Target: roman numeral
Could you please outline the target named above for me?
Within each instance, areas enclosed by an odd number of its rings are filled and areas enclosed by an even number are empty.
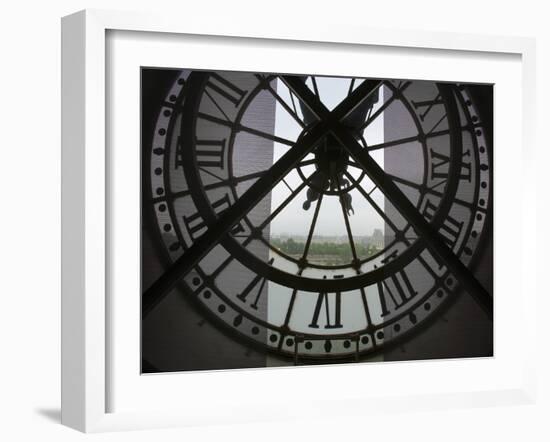
[[[391,276],[391,277],[377,283],[378,294],[382,311],[382,316],[387,316],[390,312],[388,302],[391,301],[395,310],[402,306],[414,296],[418,293],[413,287],[407,274],[404,270],[401,270]]]
[[[209,90],[216,93],[219,96],[223,98],[231,103],[236,107],[239,105],[248,92],[239,88],[234,84],[223,77],[216,73],[212,73],[209,77],[206,87]]]
[[[435,109],[442,109],[439,107],[444,105],[443,100],[439,92],[434,99],[421,101],[416,101],[411,100],[413,105],[418,112],[419,118],[422,122],[425,122],[428,116],[435,112]],[[441,117],[437,120],[433,126],[425,135],[428,136],[438,127],[445,118],[444,106],[443,108]]]
[[[341,293],[337,292],[331,296],[327,293],[323,292],[318,294],[318,296],[313,315],[312,320],[308,327],[315,328],[319,328],[318,322],[322,307],[325,306],[326,326],[323,328],[328,329],[342,328],[343,326],[341,322]],[[330,302],[332,298],[333,310],[331,313]]]
[[[432,159],[431,168],[431,179],[433,180],[441,178],[446,179],[449,174],[449,168],[450,156],[436,152],[432,149],[430,149]],[[462,154],[460,178],[471,182],[472,176],[472,165],[469,161],[471,154],[470,150],[468,150]],[[463,159],[468,156],[468,162]]]
[[[256,296],[253,303],[249,305],[256,310],[258,309],[257,305],[262,293],[264,286],[265,286],[266,278],[259,275],[257,275],[245,288],[241,293],[236,297],[243,302],[247,302],[247,299],[252,290],[259,284],[259,287],[256,293]],[[272,258],[267,262],[271,265],[274,261],[274,258]]]
[[[455,245],[459,238],[465,222],[459,222],[454,218],[449,215],[447,215],[442,226],[439,231],[448,246],[452,248]],[[423,211],[423,215],[429,220],[433,219],[437,206],[428,199]]]
[[[193,240],[195,240],[203,234],[206,227],[206,223],[200,214],[198,212],[192,215],[183,217],[184,224]],[[211,204],[215,212],[219,214],[231,206],[228,194],[225,194],[224,196]],[[236,234],[244,231],[244,229],[240,223],[231,228],[231,233],[235,235]]]
[[[433,110],[435,106],[439,105],[443,105],[443,101],[439,93],[435,98],[431,100],[419,101],[416,102],[412,100],[411,101],[416,110],[420,110],[419,117],[421,121],[425,121],[428,114]]]
[[[195,154],[198,167],[214,167],[224,169],[224,157],[226,145],[226,139],[219,140],[197,139],[195,143]],[[184,147],[181,141],[181,137],[178,137],[176,147],[176,168],[183,166],[183,149]]]
[[[226,143],[226,139],[220,140],[201,140],[197,139],[196,142],[195,154],[197,159],[197,165],[200,167],[217,167],[223,170],[224,166],[223,162]]]

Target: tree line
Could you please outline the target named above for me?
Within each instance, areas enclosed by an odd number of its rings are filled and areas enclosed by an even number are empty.
[[[338,258],[342,261],[350,261],[352,258],[351,248],[348,242],[339,243],[331,242],[311,242],[308,252],[308,255],[324,255]],[[305,242],[295,240],[291,238],[284,240],[277,238],[271,240],[272,245],[288,255],[299,255],[303,254],[305,247]],[[376,253],[377,249],[372,244],[355,243],[356,254],[360,257],[367,257]]]

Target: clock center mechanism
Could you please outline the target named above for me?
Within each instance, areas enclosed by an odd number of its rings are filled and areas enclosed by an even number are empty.
[[[329,136],[325,140],[315,151],[315,157],[317,169],[319,171],[329,180],[331,187],[335,187],[337,188],[341,185],[342,177],[347,168],[349,160],[349,155],[342,146],[340,146],[336,140]]]
[[[309,183],[309,187],[306,194],[306,200],[303,204],[303,210],[309,210],[311,203],[319,199],[321,193],[327,195],[337,195],[342,199],[342,203],[346,211],[349,215],[353,214],[352,201],[351,195],[348,193],[351,188],[350,183],[345,176],[349,162],[349,154],[332,136],[328,136],[315,150],[315,161],[316,171]]]

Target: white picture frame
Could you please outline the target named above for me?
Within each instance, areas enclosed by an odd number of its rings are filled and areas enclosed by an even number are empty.
[[[534,118],[535,98],[535,47],[533,39],[409,31],[396,32],[364,28],[350,28],[343,25],[321,26],[310,24],[298,27],[277,23],[227,22],[197,17],[184,23],[175,17],[138,13],[87,10],[63,18],[62,27],[62,423],[85,432],[207,424],[211,422],[238,422],[319,416],[325,417],[373,412],[531,403],[536,393],[535,370],[533,359],[536,324],[525,315],[526,305],[536,304],[536,280],[528,265],[530,256],[536,256],[535,226],[536,193],[524,191],[527,186],[510,189],[521,200],[522,208],[508,223],[519,223],[521,254],[519,277],[514,282],[506,280],[506,262],[495,260],[496,295],[495,312],[495,357],[487,361],[461,361],[317,367],[302,369],[247,370],[140,377],[135,370],[134,354],[116,351],[121,320],[139,349],[139,334],[135,334],[137,321],[120,315],[114,305],[109,265],[115,258],[111,246],[116,229],[111,228],[114,196],[110,194],[119,169],[110,149],[115,137],[108,127],[118,111],[109,107],[113,74],[108,67],[120,53],[111,49],[109,37],[119,35],[138,35],[142,42],[154,39],[158,63],[170,63],[160,48],[169,41],[175,44],[191,39],[195,42],[229,41],[239,47],[267,45],[283,58],[286,51],[313,49],[337,54],[362,48],[381,53],[393,51],[400,57],[410,56],[411,66],[401,68],[402,78],[420,78],[415,56],[445,61],[447,57],[471,57],[470,64],[484,70],[484,58],[509,56],[518,70],[509,83],[519,85],[516,97],[520,106],[515,111],[523,123],[517,129],[522,180],[525,184],[535,179],[528,173],[535,160]],[[360,388],[350,394],[333,391],[322,397],[315,394],[315,376],[346,378],[350,385],[363,376],[398,376],[405,370],[420,379],[429,379],[430,373],[440,372],[461,386],[447,389],[448,379],[429,386],[407,390],[398,384],[390,389],[365,391]],[[512,307],[523,313],[519,318],[524,343],[514,362],[508,355],[510,343],[498,338],[507,330],[504,319]],[[311,393],[305,408],[297,399],[294,407],[276,397],[276,388],[291,383],[295,395]],[[187,384],[186,402],[193,406],[159,406],[162,401],[170,402],[169,391]],[[271,385],[275,401],[258,406],[257,385]],[[513,167],[513,158],[505,152],[497,164],[504,188],[507,168]],[[486,386],[469,373],[489,373],[496,370],[505,374]],[[206,404],[199,392],[206,385],[215,385],[220,399]],[[250,386],[229,403],[223,397],[237,393],[225,385],[235,385],[245,377]],[[247,70],[250,66],[238,61],[230,65],[221,57],[210,67]],[[503,101],[495,100],[495,119],[503,128],[507,123]],[[443,79],[445,72],[458,67],[433,63],[431,74]],[[144,403],[135,407],[112,405],[113,390],[119,397],[126,395],[119,403],[134,403],[142,396]],[[499,204],[498,178],[495,193],[496,227],[499,214],[507,215],[506,204]],[[460,80],[490,80],[492,75],[472,74]],[[521,294],[513,307],[505,295],[507,290]],[[130,56],[122,61],[132,66],[146,59]],[[496,128],[495,141],[506,148]],[[140,44],[132,40],[126,48],[135,55],[131,45]],[[497,227],[496,232],[496,252],[499,244]],[[127,363],[126,371],[116,372]],[[213,43],[209,50],[219,51]]]

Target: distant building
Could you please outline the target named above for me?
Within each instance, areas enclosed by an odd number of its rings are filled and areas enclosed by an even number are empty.
[[[383,249],[384,247],[384,237],[383,233],[381,229],[375,228],[371,237],[371,244],[378,249]]]

